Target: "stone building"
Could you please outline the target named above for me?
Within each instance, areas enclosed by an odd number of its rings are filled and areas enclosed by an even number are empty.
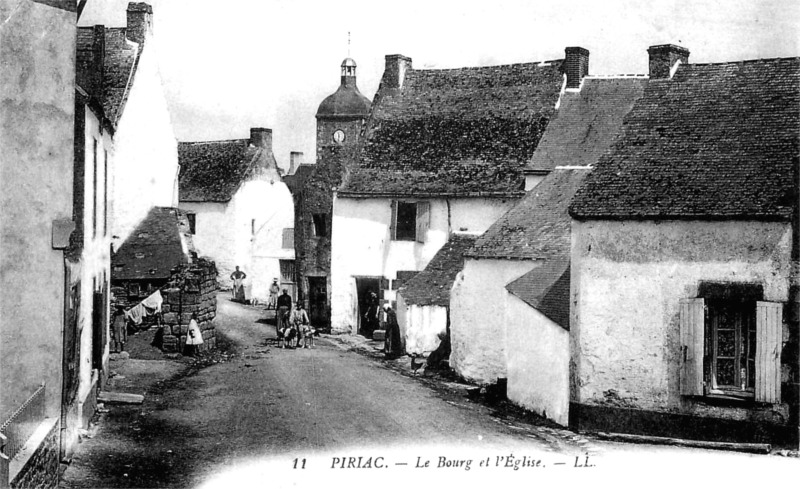
[[[708,64],[688,64],[689,51],[675,45],[650,47],[650,81],[641,98],[626,117],[622,135],[601,159],[572,202],[570,373],[570,424],[575,428],[721,440],[797,442],[798,420],[798,163],[800,148],[800,58],[783,58]]]
[[[507,379],[510,400],[564,425],[568,424],[569,308],[569,265],[571,222],[567,209],[571,198],[585,177],[622,129],[625,116],[641,96],[648,82],[647,76],[593,76],[583,71],[580,81],[562,94],[557,109],[532,157],[526,164],[526,181],[531,188],[523,200],[486,231],[466,253],[464,271],[456,281],[451,300],[452,317],[451,338],[452,343],[451,366],[462,376],[481,383],[492,383],[500,378]],[[574,50],[588,60],[588,50]],[[538,177],[532,183],[529,174]]]
[[[139,303],[156,291],[165,287],[177,268],[192,265],[198,261],[189,227],[189,221],[185,212],[177,208],[165,207],[154,207],[115,254],[111,277],[115,304],[126,309]]]
[[[269,288],[274,278],[294,296],[294,208],[291,194],[283,181],[272,150],[272,130],[264,128],[251,128],[249,139],[196,142],[180,142],[179,149],[181,170],[180,177],[180,207],[187,212],[195,246],[199,255],[208,257],[216,262],[221,286],[228,288],[232,287],[231,274],[237,265],[248,275],[244,283],[248,299],[268,300]]]
[[[317,111],[316,165],[299,165],[297,172],[297,191],[293,193],[295,205],[295,221],[294,225],[298,292],[306,303],[312,323],[324,329],[330,327],[331,282],[330,275],[331,265],[332,189],[340,185],[347,161],[359,142],[363,123],[369,114],[371,103],[359,90],[356,83],[356,62],[348,57],[342,62],[340,84],[336,92],[324,99]]]
[[[3,153],[0,163],[0,207],[2,211],[0,222],[0,282],[3,292],[0,298],[0,433],[0,487],[57,487],[59,467],[64,374],[61,358],[66,305],[78,300],[68,281],[66,261],[70,234],[74,228],[73,213],[74,128],[75,120],[76,1],[20,0],[0,3],[0,17],[4,20],[0,35],[0,143]]]
[[[334,197],[331,273],[332,295],[332,326],[334,331],[358,333],[369,292],[376,292],[389,301],[396,301],[396,281],[407,271],[422,271],[453,233],[481,234],[515,204],[524,194],[523,168],[535,149],[556,107],[564,81],[563,60],[496,66],[439,70],[414,70],[410,59],[401,55],[390,55],[357,153],[353,155],[345,179]]]

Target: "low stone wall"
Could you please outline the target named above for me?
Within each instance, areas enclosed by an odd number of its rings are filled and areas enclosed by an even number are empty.
[[[29,488],[44,489],[54,488],[58,487],[59,467],[59,435],[60,422],[52,422],[52,426],[44,439],[24,466],[9,484],[11,489],[25,489]]]
[[[177,271],[170,280],[169,285],[161,291],[164,301],[162,308],[162,349],[166,352],[184,352],[188,333],[188,326],[193,314],[197,314],[197,322],[202,334],[204,342],[198,346],[197,351],[205,351],[216,347],[216,337],[214,319],[216,315],[216,293],[219,288],[217,280],[217,270],[214,262],[201,258],[197,263]]]

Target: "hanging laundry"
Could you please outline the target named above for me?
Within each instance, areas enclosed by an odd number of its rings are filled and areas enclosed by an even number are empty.
[[[125,312],[125,317],[133,322],[137,326],[142,323],[142,318],[148,314],[148,313],[142,302]]]
[[[159,289],[140,303],[145,306],[152,313],[161,313],[161,307],[164,301]]]

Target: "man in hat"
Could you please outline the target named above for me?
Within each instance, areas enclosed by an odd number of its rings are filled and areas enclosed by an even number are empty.
[[[277,303],[278,293],[280,292],[280,288],[278,284],[278,279],[274,278],[272,283],[269,289],[270,294],[267,309],[277,309]]]
[[[276,331],[280,336],[280,332],[288,326],[289,316],[292,306],[292,301],[291,296],[288,295],[288,291],[285,287],[282,294],[278,297],[276,302],[277,306],[276,319]]]

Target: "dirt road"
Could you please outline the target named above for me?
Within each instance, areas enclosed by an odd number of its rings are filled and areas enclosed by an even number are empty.
[[[262,322],[263,311],[230,302],[221,294],[217,330],[229,343],[222,348],[229,354],[215,357],[215,363],[195,365],[174,360],[124,360],[111,365],[120,375],[112,379],[109,389],[147,393],[142,406],[112,406],[102,417],[91,438],[84,441],[63,478],[63,487],[191,487],[245,460],[280,457],[288,462],[296,457],[335,451],[343,453],[378,447],[382,450],[414,446],[489,447],[500,449],[517,446],[544,452],[585,451],[578,443],[554,436],[522,430],[491,417],[487,408],[465,400],[463,392],[433,389],[350,350],[333,339],[318,339],[316,349],[279,349],[267,340],[275,337],[274,328]],[[132,357],[160,358],[159,353],[135,351]]]

